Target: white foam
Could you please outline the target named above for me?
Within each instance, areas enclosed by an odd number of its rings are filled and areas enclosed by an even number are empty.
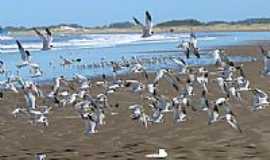
[[[0,35],[0,40],[4,41],[5,40],[11,40],[15,38],[9,36],[5,36],[1,35],[3,36]]]

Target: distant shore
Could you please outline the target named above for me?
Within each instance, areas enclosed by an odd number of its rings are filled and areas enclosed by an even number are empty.
[[[178,33],[185,33],[193,31],[194,32],[252,32],[266,32],[270,31],[270,24],[249,24],[251,25],[243,24],[217,24],[215,25],[210,25],[188,26],[178,26],[158,27],[154,27],[153,31],[156,33],[167,33],[171,32]],[[142,30],[138,27],[124,28],[75,28],[64,26],[63,27],[51,28],[52,32],[56,34],[109,34],[114,34],[121,33],[119,34],[130,33],[140,33],[141,31]],[[12,31],[11,30],[10,35],[31,35],[36,34],[32,31],[30,30],[26,31],[24,30],[22,31]]]

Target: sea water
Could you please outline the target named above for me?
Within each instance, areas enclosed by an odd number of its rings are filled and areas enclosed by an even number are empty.
[[[55,33],[53,43],[54,49],[47,51],[41,51],[42,43],[38,36],[18,36],[16,37],[7,35],[3,36],[0,36],[0,60],[4,62],[7,74],[0,75],[0,81],[11,75],[18,74],[25,79],[31,79],[35,81],[39,81],[50,80],[60,75],[70,78],[74,76],[75,72],[87,76],[94,76],[104,74],[111,74],[112,70],[110,67],[100,68],[86,68],[81,66],[95,63],[99,63],[102,61],[120,61],[122,56],[129,60],[133,57],[141,58],[164,57],[172,56],[173,57],[185,57],[184,53],[180,52],[177,46],[182,40],[189,40],[189,33],[169,33],[155,34],[154,36],[147,38],[141,38],[140,34],[90,34],[80,35],[58,34]],[[198,45],[201,50],[202,58],[198,59],[192,56],[187,62],[192,65],[209,64],[213,63],[211,51],[217,47],[221,47],[229,45],[235,45],[255,40],[270,40],[270,33],[266,32],[202,32],[200,33],[196,33],[198,38]],[[40,65],[41,69],[45,74],[41,77],[32,79],[29,71],[29,67],[19,69],[15,66],[21,62],[21,57],[16,44],[15,40],[19,40],[25,48],[32,53],[32,61]],[[161,64],[145,66],[150,70],[155,70],[166,67],[175,67],[172,61]],[[69,59],[81,59],[82,61],[72,65],[63,67],[61,64],[62,62],[61,57]],[[230,58],[235,61],[249,61],[253,58],[244,56],[236,56]]]

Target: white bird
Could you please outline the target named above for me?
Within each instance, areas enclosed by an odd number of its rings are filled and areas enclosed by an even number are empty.
[[[228,124],[233,128],[237,130],[241,133],[242,133],[242,131],[235,117],[235,116],[232,111],[230,111],[225,114],[225,119]]]
[[[97,128],[97,118],[95,114],[93,113],[84,113],[86,114],[81,114],[81,118],[85,121],[86,125],[86,134],[92,134],[97,133],[96,126]]]
[[[240,76],[241,77],[237,77],[236,81],[237,81],[238,90],[241,91],[247,91],[251,90],[250,86],[249,88],[250,84],[249,80],[245,79],[244,77]]]
[[[147,10],[145,13],[145,24],[143,25],[137,18],[133,17],[133,19],[137,25],[141,26],[142,30],[142,37],[144,38],[149,37],[153,35],[153,31],[152,30],[153,26],[152,22],[152,18],[149,12]]]
[[[17,65],[18,69],[19,68],[29,65],[31,62],[31,55],[29,51],[24,49],[20,42],[17,40],[16,41],[20,54],[21,54],[21,57],[22,63]]]
[[[254,94],[253,99],[253,106],[252,110],[255,111],[259,110],[260,109],[264,109],[265,107],[266,106],[270,104],[269,100],[268,102],[268,96],[266,92],[265,94],[265,92],[261,90],[256,88],[257,89],[254,89],[252,93]]]
[[[4,67],[4,62],[0,60],[0,74],[2,74],[6,72],[5,65]]]
[[[144,66],[139,63],[137,63],[129,70],[133,73],[143,73],[146,79],[148,79],[148,75],[144,67],[142,67]]]
[[[43,115],[40,115],[38,119],[33,121],[36,123],[40,123],[44,125],[46,127],[48,127],[49,123],[48,121],[48,117],[42,114]]]
[[[34,109],[36,109],[36,98],[34,94],[33,96],[33,94],[30,90],[26,88],[25,90],[24,88],[24,95],[27,105],[27,106],[29,110]]]
[[[52,48],[53,47],[52,42],[53,40],[51,30],[50,32],[49,28],[47,28],[45,29],[46,33],[46,35],[43,34],[35,28],[34,29],[34,30],[36,33],[41,39],[43,43],[42,51],[43,50],[48,50]]]
[[[180,73],[186,73],[187,71],[188,64],[182,59],[180,57],[180,60],[173,58],[175,59],[172,59],[175,63],[181,67],[181,69]]]
[[[221,117],[220,116],[219,110],[217,105],[214,105],[213,108],[209,108],[208,111],[208,125],[210,125],[215,122],[218,122],[219,121]]]
[[[212,54],[214,59],[215,64],[218,65],[222,65],[223,62],[222,61],[221,57],[220,53],[221,55],[221,50],[219,49],[215,49]]]
[[[124,81],[126,82],[125,86],[130,88],[132,92],[136,93],[139,92],[143,91],[145,89],[145,85],[142,83],[136,80],[128,80]]]
[[[64,79],[65,80],[63,76],[58,76],[60,77],[55,78],[54,82],[53,89],[48,95],[49,98],[51,98],[55,97],[57,93],[58,93],[60,88],[61,82],[64,82],[65,83]]]
[[[262,55],[263,53],[264,59],[264,68],[263,73],[266,75],[270,75],[270,51],[266,51],[261,45],[260,47]]]
[[[37,155],[36,153],[36,160],[46,160],[46,156],[47,158],[46,154],[42,153],[38,153]]]
[[[187,121],[187,115],[186,110],[184,106],[180,106],[182,105],[179,103],[174,105],[177,105],[175,106],[174,106],[173,110],[174,120],[177,122],[182,122]]]
[[[26,114],[27,112],[28,111],[24,108],[18,107],[12,111],[12,115],[16,118],[18,116],[16,115],[22,113]]]
[[[32,78],[36,78],[42,76],[43,72],[41,70],[39,65],[37,64],[32,63],[30,64],[31,70],[30,71],[32,75]]]
[[[168,155],[168,154],[165,149],[159,149],[158,153],[150,154],[148,154],[144,157],[154,159],[166,158]]]

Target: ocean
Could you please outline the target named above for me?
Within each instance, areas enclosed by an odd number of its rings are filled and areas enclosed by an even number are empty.
[[[181,41],[189,39],[189,33],[164,33],[160,34],[156,34],[149,38],[141,38],[140,34],[90,34],[80,35],[54,34],[53,49],[48,51],[41,51],[42,43],[38,36],[21,36],[15,37],[7,35],[0,36],[0,60],[4,62],[7,73],[0,76],[0,80],[4,80],[8,76],[18,74],[24,78],[24,79],[38,81],[48,81],[60,75],[71,78],[77,73],[87,76],[92,77],[103,74],[111,74],[113,70],[109,67],[90,67],[103,61],[109,62],[113,60],[118,62],[123,57],[130,59],[135,57],[139,58],[150,59],[154,57],[185,57],[184,54],[176,47]],[[236,45],[258,40],[270,40],[270,32],[201,32],[196,33],[198,38],[198,45],[201,50],[202,56],[200,60],[194,57],[188,60],[189,64],[194,65],[209,64],[213,63],[211,51],[217,47],[222,47],[230,45]],[[32,52],[32,61],[40,65],[41,69],[44,73],[43,77],[32,78],[28,67],[19,69],[15,66],[20,63],[20,57],[15,40],[20,40],[24,48]],[[171,60],[165,61],[167,62],[145,66],[150,70],[154,71],[160,68],[175,67]],[[69,59],[80,59],[83,60],[65,67],[61,65],[62,61],[60,57],[63,57]],[[248,61],[253,59],[251,57],[239,56],[231,57],[233,61]]]

